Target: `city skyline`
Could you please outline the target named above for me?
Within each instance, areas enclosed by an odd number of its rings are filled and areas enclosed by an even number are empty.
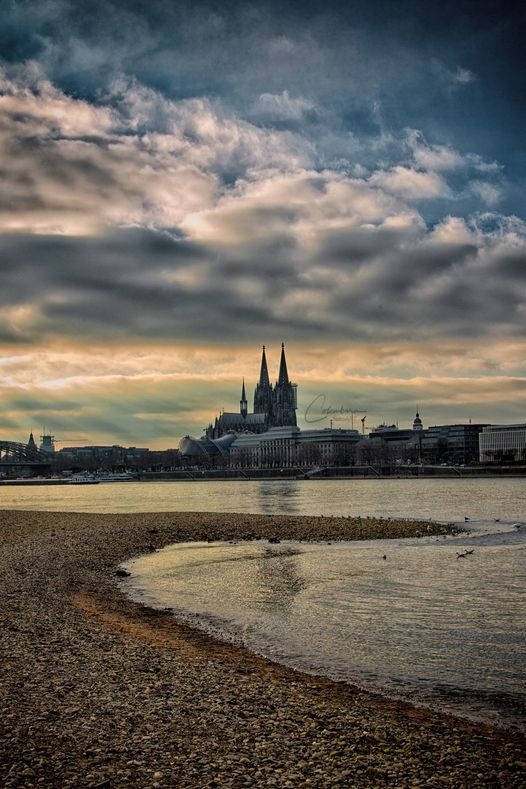
[[[368,428],[383,422],[410,426],[418,407],[425,424],[526,422],[526,239],[524,123],[523,10],[502,10],[497,2],[347,4],[272,2],[190,3],[134,0],[90,3],[6,0],[0,34],[0,158],[4,191],[0,203],[0,440],[21,440],[47,429],[60,441],[85,436],[90,443],[167,448],[187,434],[199,436],[220,411],[236,409],[243,377],[250,397],[258,377],[258,352],[266,344],[272,383],[284,341],[291,380],[298,384],[298,426],[330,425],[349,427],[366,412]]]
[[[336,429],[341,428],[345,430],[351,428],[366,435],[377,428],[396,427],[402,429],[413,428],[415,416],[419,418],[423,430],[443,424],[500,424],[490,419],[478,420],[471,417],[446,423],[426,420],[421,418],[421,408],[418,404],[407,418],[393,421],[370,414],[367,408],[355,408],[342,402],[338,405],[327,394],[330,389],[321,390],[311,398],[314,388],[307,383],[307,397],[302,398],[298,392],[298,425],[301,430]],[[54,431],[43,426],[41,431],[30,430],[35,439],[40,438],[39,442],[45,437],[56,445],[56,449],[72,447],[77,439],[67,439],[63,441],[55,435]],[[89,445],[122,445],[113,439],[109,432],[105,440],[98,442],[91,439],[89,434],[79,435],[83,431],[77,430],[78,446]],[[228,407],[207,410],[209,418],[204,427],[191,437],[197,438],[204,434],[225,411],[229,411]],[[176,449],[182,435],[172,444],[156,443],[154,447],[146,438],[144,444],[147,448],[155,450]],[[240,392],[245,390],[248,400],[252,400],[252,394],[256,391],[257,382],[250,388],[243,375]],[[241,410],[241,399],[235,400],[235,393],[231,392],[232,397],[229,405],[232,409],[231,413]],[[277,376],[269,375],[271,383],[277,383]],[[22,437],[15,440],[25,443],[25,439]],[[268,356],[268,350],[263,346],[264,351]]]

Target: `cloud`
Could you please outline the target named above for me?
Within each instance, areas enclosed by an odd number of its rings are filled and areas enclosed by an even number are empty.
[[[413,390],[428,404],[434,399],[421,371],[432,379],[442,413],[453,414],[454,392],[466,370],[479,381],[481,394],[494,392],[485,379],[506,370],[506,403],[520,390],[522,337],[526,310],[522,128],[517,111],[519,46],[502,14],[472,17],[462,2],[452,14],[413,2],[410,14],[383,1],[379,6],[306,5],[299,15],[293,3],[178,4],[94,0],[92,8],[65,0],[44,0],[27,15],[19,3],[6,2],[0,34],[0,278],[0,368],[10,389],[4,403],[21,394],[17,409],[4,411],[4,424],[22,424],[24,407],[44,416],[38,402],[56,391],[72,425],[78,413],[95,429],[129,434],[118,410],[130,379],[129,437],[150,434],[149,415],[158,414],[166,432],[175,427],[168,391],[177,391],[177,410],[195,425],[205,418],[206,404],[225,401],[239,372],[233,359],[248,358],[247,346],[286,341],[330,359],[309,373],[315,384],[330,379],[336,356],[341,364],[333,381],[335,398],[350,379],[371,403],[388,403],[389,379],[398,403]],[[115,362],[114,377],[93,347],[124,347],[132,349]],[[166,366],[159,360],[168,349],[190,343],[204,352],[182,362],[171,353]],[[83,376],[89,354],[102,377],[88,384]],[[351,356],[334,349],[350,346],[362,365],[358,376]],[[72,396],[75,390],[89,392],[93,406]],[[206,379],[212,388],[204,396],[195,382]],[[166,397],[149,394],[158,385]]]
[[[117,133],[121,118],[107,108],[93,108],[57,93],[46,83],[39,83],[36,89],[11,90],[0,97],[0,110],[3,114],[0,154],[3,162],[5,191],[0,206],[0,227],[5,230],[45,233],[91,234],[111,224],[138,224],[175,225],[184,212],[211,199],[217,187],[215,178],[192,165],[159,151],[153,151],[140,139]]]
[[[476,180],[470,183],[470,188],[473,193],[482,200],[485,205],[489,207],[493,207],[501,200],[501,191],[493,185],[487,182]]]
[[[452,193],[444,179],[435,172],[417,170],[406,166],[398,165],[387,171],[378,171],[371,176],[369,180],[373,186],[377,186],[389,193],[399,196],[407,200],[425,200],[451,197]]]
[[[432,66],[435,73],[441,81],[446,91],[452,93],[476,81],[476,75],[469,69],[459,65],[453,65],[443,62],[439,57],[432,59]]]
[[[260,95],[254,105],[251,115],[257,122],[265,124],[292,125],[296,126],[301,123],[312,122],[316,120],[318,115],[313,101],[300,97],[291,97],[285,89],[280,95],[265,93]]]
[[[469,84],[475,80],[475,75],[468,69],[458,66],[456,70],[452,73],[452,82],[462,85]]]
[[[198,435],[221,408],[237,409],[242,376],[250,402],[259,372],[260,346],[246,345],[221,348],[210,346],[154,346],[142,344],[132,352],[128,347],[115,345],[110,358],[105,345],[93,345],[87,358],[82,348],[65,350],[32,350],[2,360],[0,386],[4,405],[0,419],[3,438],[8,430],[19,440],[26,440],[31,428],[37,437],[44,426],[56,435],[59,447],[72,445],[67,439],[84,438],[89,443],[106,443],[164,448],[177,445],[180,437],[187,433]],[[306,428],[305,413],[313,399],[323,394],[327,406],[367,411],[367,425],[373,426],[384,420],[410,426],[417,402],[426,426],[447,422],[492,421],[505,412],[520,422],[520,409],[526,387],[526,346],[521,338],[504,355],[500,343],[474,342],[468,355],[460,338],[426,344],[425,354],[417,338],[412,345],[387,342],[378,348],[360,344],[331,346],[330,367],[326,366],[327,347],[322,344],[287,344],[288,370],[298,386],[298,422]],[[271,378],[278,374],[279,345],[266,346]],[[337,426],[351,427],[350,415]],[[501,374],[503,358],[508,375]]]
[[[94,107],[60,93],[47,82],[19,86],[4,79],[4,89],[0,99],[0,109],[3,119],[0,141],[0,155],[4,163],[4,198],[0,205],[0,229],[19,232],[91,234],[108,225],[142,225],[177,228],[187,214],[211,205],[223,183],[233,181],[251,169],[297,167],[309,162],[310,147],[285,132],[278,134],[260,129],[234,118],[224,118],[205,100],[168,101],[152,90],[120,82],[115,84],[110,95],[112,105]]]
[[[267,171],[251,174],[251,178],[239,181],[235,189],[222,196],[213,208],[189,216],[184,226],[189,237],[220,245],[228,245],[234,249],[241,244],[278,235],[285,237],[307,254],[315,246],[320,235],[363,225],[374,226],[385,225],[409,226],[420,223],[418,214],[403,202],[379,189],[373,188],[363,179],[349,177],[329,171],[300,170],[291,172]]]
[[[424,170],[435,171],[443,171],[454,170],[460,167],[464,164],[464,159],[459,152],[448,146],[442,145],[430,145],[424,139],[420,131],[416,129],[411,129],[407,131],[407,144],[411,150],[414,161],[418,167]]]
[[[0,263],[3,279],[0,318],[0,335],[5,343],[24,344],[42,336],[50,339],[112,336],[160,340],[187,335],[200,342],[215,338],[235,339],[237,326],[244,325],[247,338],[259,338],[271,324],[274,335],[366,338],[462,331],[468,336],[501,330],[517,334],[524,307],[514,268],[500,289],[514,309],[495,302],[479,278],[482,269],[488,278],[513,237],[521,256],[525,250],[522,228],[501,220],[499,237],[495,231],[496,217],[480,211],[472,220],[456,217],[438,220],[430,230],[415,204],[459,198],[444,175],[482,164],[447,146],[427,143],[419,130],[404,131],[399,141],[400,155],[413,157],[359,176],[317,166],[312,145],[292,131],[258,127],[205,98],[172,100],[128,78],[114,81],[97,104],[70,97],[33,72],[22,81],[4,79],[0,101],[5,191],[0,207]],[[474,178],[469,191],[479,206],[494,206],[500,193],[494,184]],[[286,115],[298,116],[308,104],[283,92],[273,104]],[[491,315],[495,325],[482,321],[481,315]]]
[[[28,343],[44,337],[55,343],[62,336],[81,343],[84,337],[170,342],[180,340],[237,342],[240,325],[244,337],[256,342],[270,333],[271,339],[324,337],[328,341],[379,341],[385,337],[428,340],[435,336],[521,336],[526,300],[522,271],[526,257],[526,235],[520,222],[498,228],[497,217],[482,220],[486,231],[452,216],[430,231],[408,211],[407,222],[390,223],[388,209],[396,207],[363,183],[310,176],[289,183],[285,177],[254,186],[239,203],[233,198],[204,218],[194,237],[181,241],[159,231],[123,230],[101,237],[78,238],[7,235],[0,242],[2,289],[0,319],[5,342]]]

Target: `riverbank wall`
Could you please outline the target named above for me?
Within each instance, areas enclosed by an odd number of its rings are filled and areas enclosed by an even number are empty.
[[[326,479],[391,479],[444,478],[475,478],[526,477],[526,465],[508,466],[483,465],[467,466],[433,466],[429,465],[395,466],[368,466],[295,468],[241,469],[217,468],[184,468],[171,471],[139,472],[136,476],[124,481],[167,481],[182,480],[186,481],[207,479],[214,480],[272,480],[295,479],[299,480]],[[27,478],[0,479],[0,485],[55,485],[70,484],[70,478],[25,477]],[[100,483],[107,482],[101,478]]]
[[[326,479],[335,478],[364,479],[399,478],[403,479],[420,478],[456,478],[501,477],[526,477],[526,466],[445,466],[415,465],[413,466],[362,466],[301,468],[241,469],[193,468],[176,470],[168,472],[146,472],[139,475],[139,480],[158,480],[245,479],[249,480],[262,479]]]

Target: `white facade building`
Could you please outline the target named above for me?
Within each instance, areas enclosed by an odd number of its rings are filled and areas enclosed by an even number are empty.
[[[515,461],[522,460],[526,460],[526,424],[515,424],[511,425],[492,425],[483,427],[479,437],[479,458],[480,462],[501,462],[505,459]]]
[[[325,429],[301,431],[296,426],[273,428],[259,435],[249,434],[239,435],[230,447],[230,468],[305,468],[317,466],[352,465],[355,447],[362,437],[359,431],[351,429]]]

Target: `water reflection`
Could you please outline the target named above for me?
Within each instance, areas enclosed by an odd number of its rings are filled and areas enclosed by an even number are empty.
[[[275,513],[278,511],[288,514],[297,514],[301,511],[299,506],[300,505],[301,492],[296,483],[290,479],[281,481],[265,480],[257,483],[256,494],[262,513]]]
[[[262,555],[255,560],[256,571],[254,588],[249,601],[253,608],[278,613],[282,615],[290,615],[295,599],[305,586],[305,580],[299,571],[299,567],[295,557],[298,555],[298,551],[277,552],[267,547]]]

